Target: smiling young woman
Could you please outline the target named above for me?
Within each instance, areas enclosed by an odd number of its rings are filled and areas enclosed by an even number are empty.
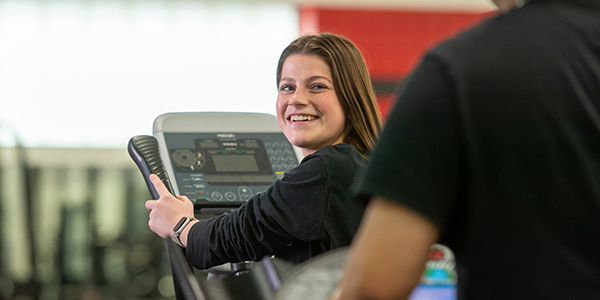
[[[345,133],[343,137],[343,142],[352,145],[359,151],[364,153],[373,149],[379,132],[382,128],[382,120],[366,65],[358,48],[350,41],[343,37],[328,33],[304,36],[291,43],[283,52],[280,57],[277,69],[277,85],[279,89],[278,106],[278,115],[282,96],[282,86],[287,79],[283,69],[291,56],[306,56],[321,60],[327,67],[329,76],[324,76],[330,80],[329,87],[336,95],[340,105],[346,116]],[[299,58],[295,58],[292,63],[296,63]],[[291,88],[285,85],[286,90]],[[323,74],[328,72],[323,70]]]
[[[298,263],[324,252],[350,244],[356,232],[365,208],[365,203],[355,200],[350,190],[356,173],[367,164],[367,155],[373,148],[382,123],[366,66],[359,51],[353,43],[341,36],[330,34],[321,34],[301,37],[290,44],[282,53],[277,70],[278,95],[276,104],[278,122],[284,134],[292,144],[302,149],[304,157],[299,166],[288,172],[265,192],[255,196],[235,211],[206,220],[192,220],[179,234],[180,241],[186,246],[186,257],[196,267],[202,269],[229,262],[256,260],[272,256]],[[171,196],[156,177],[151,177],[161,199],[146,201],[146,208],[151,211],[150,228],[164,238],[172,236],[173,228],[182,217],[194,215],[193,207],[187,198]]]

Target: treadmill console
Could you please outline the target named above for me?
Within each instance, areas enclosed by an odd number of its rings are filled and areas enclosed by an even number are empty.
[[[212,208],[237,207],[259,193],[263,192],[277,180],[283,178],[283,174],[297,166],[301,158],[299,150],[290,144],[279,128],[275,117],[270,115],[237,113],[174,113],[159,116],[155,122],[154,134],[158,141],[162,158],[176,194],[186,196],[195,202],[195,206],[200,209]]]
[[[233,202],[246,201],[256,194],[264,191],[277,179],[281,179],[284,173],[298,165],[298,160],[291,145],[281,133],[206,133],[202,134],[180,133],[166,133],[165,137],[168,149],[180,195],[184,195],[191,199],[213,202]]]

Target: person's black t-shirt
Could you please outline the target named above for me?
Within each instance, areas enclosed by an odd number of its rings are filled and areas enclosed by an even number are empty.
[[[408,78],[385,128],[358,193],[364,197],[379,195],[401,203],[428,217],[441,231],[441,242],[454,250],[457,261],[459,299],[600,299],[600,2],[588,0],[563,1],[557,0],[532,0],[523,7],[498,16],[430,51],[413,74]]]

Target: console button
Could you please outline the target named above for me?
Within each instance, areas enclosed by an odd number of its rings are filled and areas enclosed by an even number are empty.
[[[237,200],[235,199],[237,198],[235,194],[235,193],[228,191],[230,192],[226,192],[225,195],[226,200],[231,201]]]
[[[252,199],[252,192],[249,187],[242,186],[238,188],[238,193],[242,201],[248,201],[251,197]]]
[[[221,193],[217,192],[213,192],[211,195],[211,198],[215,201],[221,201],[223,199],[223,195]]]

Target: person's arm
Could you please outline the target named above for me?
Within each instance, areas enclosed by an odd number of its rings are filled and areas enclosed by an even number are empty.
[[[292,243],[318,240],[323,234],[323,224],[327,207],[327,171],[323,162],[319,157],[313,155],[304,159],[301,165],[285,173],[284,178],[277,181],[263,193],[256,195],[234,211],[198,222],[190,227],[187,237],[186,255],[190,263],[198,269],[203,269],[229,262],[234,262],[251,260],[256,261],[260,260],[267,256],[280,254],[282,250]]]
[[[399,204],[383,198],[374,197],[370,203],[356,238],[351,247],[352,251],[345,265],[344,276],[337,290],[329,300],[388,299],[407,299],[413,289],[418,282],[424,270],[424,266],[427,260],[430,247],[438,238],[438,229],[431,221],[415,211]]]

